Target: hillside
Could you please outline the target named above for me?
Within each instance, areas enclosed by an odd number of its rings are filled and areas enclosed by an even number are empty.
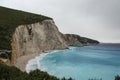
[[[0,49],[10,49],[11,51],[11,40],[13,33],[15,30],[17,26],[23,24],[21,25],[26,24],[24,25],[29,24],[30,24],[43,21],[43,20],[48,19],[52,19],[52,18],[41,15],[33,14],[34,13],[25,12],[17,10],[15,10],[3,7],[0,7]]]

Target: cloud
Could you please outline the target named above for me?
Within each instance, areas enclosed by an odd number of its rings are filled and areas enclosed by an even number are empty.
[[[65,33],[73,33],[88,37],[99,40],[103,42],[120,42],[120,15],[119,17],[120,11],[120,4],[119,6],[120,0],[1,0],[0,5],[22,10],[36,13],[41,14],[52,17],[54,19],[60,30],[61,31]]]

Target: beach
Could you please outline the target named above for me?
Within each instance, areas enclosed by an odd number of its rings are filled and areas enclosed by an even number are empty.
[[[16,60],[15,67],[19,68],[21,71],[26,71],[26,66],[29,62],[37,57],[39,57],[43,55],[41,54],[45,55],[43,54],[48,54],[57,50],[46,50],[46,51],[38,53],[36,53],[25,55],[20,57]]]
[[[15,64],[15,66],[21,70],[21,71],[25,71],[26,63],[27,65],[28,61],[36,57],[36,56],[40,56],[41,53],[35,53],[33,54],[25,55],[18,58]]]

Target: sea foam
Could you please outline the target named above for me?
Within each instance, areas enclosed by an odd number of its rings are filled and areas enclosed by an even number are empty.
[[[42,66],[40,63],[41,61],[46,55],[54,53],[59,51],[61,50],[54,50],[54,51],[46,53],[42,53],[38,56],[37,56],[34,58],[29,60],[27,64],[26,65],[25,69],[28,74],[31,70],[32,71],[38,69],[42,71],[48,71],[43,67]]]

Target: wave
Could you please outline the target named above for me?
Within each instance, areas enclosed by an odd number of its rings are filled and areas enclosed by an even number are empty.
[[[54,51],[46,53],[42,53],[38,56],[32,59],[30,59],[26,65],[25,69],[28,74],[31,70],[32,71],[38,69],[42,71],[46,71],[46,70],[40,63],[42,60],[46,55],[54,53],[59,51],[61,50],[54,50]]]
[[[44,59],[42,58],[47,54],[43,53],[33,59],[29,60],[27,64],[26,63],[26,68],[25,69],[28,74],[29,72],[34,70],[39,69],[40,66],[37,64],[39,64],[39,60],[40,60]]]

